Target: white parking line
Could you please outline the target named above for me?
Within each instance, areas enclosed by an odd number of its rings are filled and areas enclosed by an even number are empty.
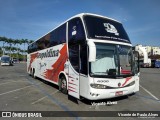
[[[0,85],[9,84],[9,83],[18,82],[26,82],[28,81],[17,80],[19,81],[12,80],[9,82],[1,83]]]
[[[159,101],[159,99],[149,91],[145,88],[140,85],[140,87],[144,90],[155,99],[158,101]]]
[[[34,102],[30,103],[33,104],[34,104],[46,98],[48,96],[45,96],[39,99]],[[58,92],[59,90],[56,91],[50,94],[51,95],[52,95]]]
[[[15,92],[20,90],[25,89],[34,85],[28,85],[28,86],[17,89],[11,91],[5,92],[0,94],[0,96],[3,95]],[[40,84],[42,83],[38,83],[37,85]]]

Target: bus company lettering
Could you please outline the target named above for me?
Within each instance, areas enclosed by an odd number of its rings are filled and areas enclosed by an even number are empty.
[[[51,50],[47,50],[47,51],[42,53],[38,53],[38,57],[36,58],[41,58],[41,59],[49,57],[57,57],[59,54],[59,50],[55,50],[49,49]]]

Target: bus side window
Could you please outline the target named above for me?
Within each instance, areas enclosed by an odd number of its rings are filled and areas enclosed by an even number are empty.
[[[75,69],[78,73],[81,68],[79,67],[83,67],[82,68],[83,73],[86,73],[86,70],[84,70],[84,66],[78,65],[81,64],[85,65],[83,64],[85,64],[82,60],[80,64],[79,57],[79,47],[82,43],[86,43],[83,41],[85,41],[85,37],[84,30],[82,22],[80,18],[75,18],[71,20],[70,20],[68,24],[68,41],[69,55],[69,59],[74,69]],[[84,56],[80,56],[83,57],[84,59]]]
[[[37,43],[35,41],[33,44],[28,47],[28,53],[31,53],[37,51]]]
[[[68,33],[68,39],[69,43],[77,43],[81,42],[85,40],[85,35],[83,26],[82,22],[80,18],[76,18],[74,19],[70,21],[69,20]]]
[[[63,25],[57,28],[50,33],[50,46],[53,46],[67,42],[66,41],[66,24],[63,24]]]

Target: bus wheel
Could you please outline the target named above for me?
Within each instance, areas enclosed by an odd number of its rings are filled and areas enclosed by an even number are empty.
[[[35,69],[33,69],[32,72],[32,77],[35,78],[36,78],[35,73]]]
[[[67,82],[65,78],[66,77],[61,77],[60,80],[60,84],[59,89],[62,93],[67,94]]]
[[[32,69],[31,74],[32,78],[34,75],[34,69]]]
[[[32,76],[32,69],[30,69],[29,74],[29,76]]]

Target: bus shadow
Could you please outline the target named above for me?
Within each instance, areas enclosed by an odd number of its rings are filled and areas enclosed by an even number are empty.
[[[37,77],[34,79],[41,81],[39,82],[43,82],[43,83],[52,87],[56,89],[58,89],[60,88],[56,85],[52,83],[47,81]]]
[[[122,96],[121,96],[113,98],[98,100],[89,100],[84,98],[79,101],[81,102],[88,105],[93,105],[93,103],[106,103],[104,104],[108,106],[117,105],[114,103],[120,102],[120,101],[128,99],[136,93],[133,93],[128,95]]]

